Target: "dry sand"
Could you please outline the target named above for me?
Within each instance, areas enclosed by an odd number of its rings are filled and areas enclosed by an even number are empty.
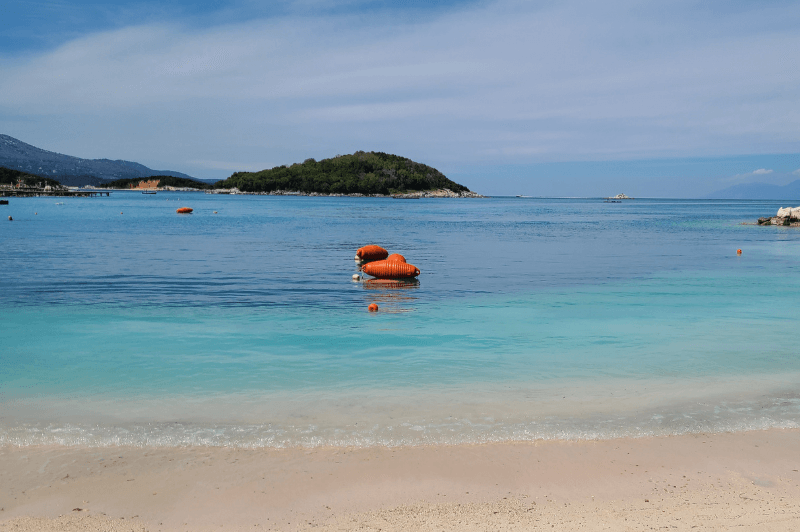
[[[565,530],[800,530],[800,430],[772,430],[758,432],[580,442],[547,442],[440,447],[292,450],[238,450],[214,448],[159,449],[121,448],[2,447],[0,453],[0,532],[39,530],[55,531],[314,530],[332,531]]]

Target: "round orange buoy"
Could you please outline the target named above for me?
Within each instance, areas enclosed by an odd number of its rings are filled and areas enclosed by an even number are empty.
[[[384,279],[397,279],[417,277],[421,271],[413,265],[404,262],[390,261],[383,260],[365,264],[362,268],[363,272],[374,277]]]
[[[176,213],[185,214],[192,213],[193,211],[193,209],[188,207],[184,207],[177,209]]]
[[[405,263],[406,261],[405,257],[399,254],[390,254],[386,259],[386,261],[393,261],[398,262]]]
[[[379,246],[375,245],[368,245],[357,249],[356,255],[359,259],[364,260],[378,260],[385,259],[389,255],[387,250]]]
[[[377,312],[379,309],[377,304],[373,303],[374,304],[370,304],[368,307],[369,312]]]
[[[742,250],[741,249],[737,249],[737,255],[741,255],[742,254]]]

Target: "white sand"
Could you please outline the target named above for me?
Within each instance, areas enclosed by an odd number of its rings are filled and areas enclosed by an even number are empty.
[[[800,530],[800,430],[772,430],[746,433],[615,440],[592,442],[548,442],[441,447],[295,450],[236,450],[213,448],[165,449],[115,448],[0,448],[0,531],[57,530],[268,530],[530,530]]]

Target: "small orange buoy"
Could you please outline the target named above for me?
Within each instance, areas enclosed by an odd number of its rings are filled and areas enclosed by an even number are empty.
[[[374,304],[370,304],[368,307],[369,312],[377,312],[379,309],[377,304],[373,303]]]
[[[193,209],[188,207],[184,207],[177,209],[176,213],[185,214],[192,213],[193,211]]]
[[[392,261],[397,262],[406,263],[406,261],[405,257],[399,254],[391,254],[384,260],[388,261]]]
[[[403,262],[381,260],[365,264],[362,268],[363,272],[371,276],[382,279],[399,279],[416,277],[420,274],[420,270],[413,265]]]
[[[375,245],[368,245],[357,249],[356,255],[359,259],[364,260],[378,260],[385,259],[389,255],[387,250],[379,246]]]
[[[742,254],[742,250],[741,249],[737,249],[737,255],[741,255]]]

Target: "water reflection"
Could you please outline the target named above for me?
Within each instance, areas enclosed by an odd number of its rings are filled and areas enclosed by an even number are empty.
[[[418,296],[413,292],[418,289],[420,285],[419,279],[367,279],[360,282],[363,289],[367,291],[367,305],[374,303],[378,305],[381,312],[395,313],[408,312],[416,309],[416,303]]]

